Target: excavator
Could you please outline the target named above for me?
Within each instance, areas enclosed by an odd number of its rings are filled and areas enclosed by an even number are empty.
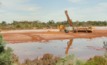
[[[75,32],[73,33],[78,32],[92,32],[94,30],[92,26],[86,27],[74,27],[72,23],[72,20],[70,20],[67,10],[65,10],[65,13],[68,21],[70,25],[71,26],[67,26],[69,27],[63,25],[59,25],[58,28],[61,32],[67,32],[65,33],[71,32]]]

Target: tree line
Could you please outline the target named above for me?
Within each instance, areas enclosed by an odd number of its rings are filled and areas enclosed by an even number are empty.
[[[7,23],[6,21],[2,21],[0,24],[0,28],[4,29],[2,28],[7,29],[5,28],[12,29],[30,29],[34,28],[38,29],[49,28],[57,28],[59,24],[60,25],[69,26],[69,22],[67,21],[61,21],[55,22],[54,20],[50,20],[47,22],[43,22],[36,20],[38,21],[14,21],[11,23]],[[72,24],[73,22],[73,26],[107,26],[107,21],[86,21],[88,22],[82,21],[83,22],[77,21],[73,21]]]

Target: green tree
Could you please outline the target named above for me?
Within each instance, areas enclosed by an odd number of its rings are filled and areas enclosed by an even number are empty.
[[[47,23],[47,24],[52,25],[55,23],[54,20],[49,20]]]
[[[8,46],[6,50],[5,48],[6,44],[7,43],[3,40],[2,35],[0,35],[0,65],[12,65],[11,61],[12,62],[11,58],[12,60],[12,53],[10,52],[14,51],[9,47]]]
[[[33,21],[34,24],[38,24],[40,22],[38,21]]]
[[[38,23],[37,25],[36,23],[36,27],[41,28],[43,27],[42,24]]]
[[[17,23],[17,21],[13,21],[13,25],[16,25]]]
[[[2,26],[6,26],[7,22],[6,24],[6,21],[2,21],[1,25],[2,23]]]
[[[16,27],[17,28],[21,28],[22,27],[19,23]]]
[[[79,21],[76,21],[75,24],[77,27],[79,25]]]
[[[25,24],[25,28],[29,28],[31,26],[28,24],[29,23]]]

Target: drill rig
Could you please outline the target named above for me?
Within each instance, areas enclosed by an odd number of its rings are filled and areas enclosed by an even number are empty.
[[[94,30],[92,26],[88,27],[74,27],[72,23],[72,20],[70,20],[67,10],[65,10],[65,13],[70,26],[68,26],[68,27],[63,25],[59,25],[58,28],[61,32],[92,32]]]

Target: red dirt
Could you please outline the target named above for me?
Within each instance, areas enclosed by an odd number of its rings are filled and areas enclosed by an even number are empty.
[[[42,49],[42,47],[38,47],[38,49]]]
[[[16,32],[18,33],[0,33],[0,34],[4,35],[3,36],[4,41],[7,41],[9,43],[7,44],[12,43],[16,43],[31,42],[41,42],[46,43],[50,41],[48,40],[61,40],[68,39],[83,38],[87,38],[91,39],[97,37],[101,37],[103,36],[107,37],[107,30],[96,30],[91,33],[80,32],[82,33],[78,32],[80,33],[71,33],[73,32],[69,33],[55,32],[50,31],[44,32],[18,32],[20,33]]]
[[[85,46],[88,47],[90,49],[98,51],[104,51],[106,49],[102,48],[98,48],[93,46]]]
[[[54,46],[54,48],[57,48],[57,46]]]

